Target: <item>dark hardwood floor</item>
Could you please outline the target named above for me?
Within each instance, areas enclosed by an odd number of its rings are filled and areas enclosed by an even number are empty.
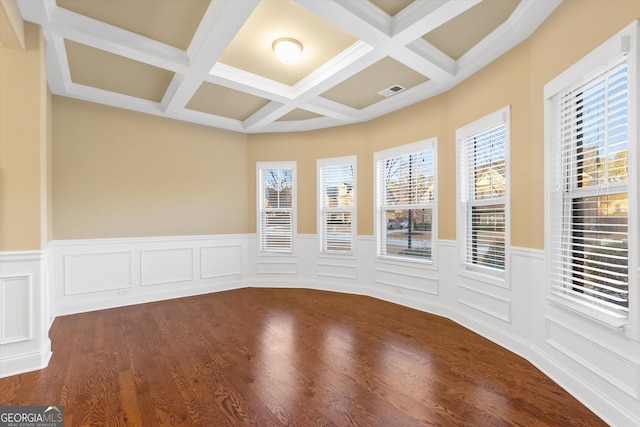
[[[251,288],[81,314],[57,318],[51,330],[53,356],[47,369],[0,379],[0,405],[64,405],[66,426],[175,426],[182,425],[219,426],[421,426],[597,426],[606,424],[524,359],[446,319],[366,297],[308,290]]]

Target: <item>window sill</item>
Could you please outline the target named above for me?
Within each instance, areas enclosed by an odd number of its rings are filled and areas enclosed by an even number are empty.
[[[325,259],[346,260],[356,260],[357,258],[355,252],[342,252],[344,253],[336,252],[320,252],[320,250],[317,254],[318,259],[319,258]]]
[[[259,250],[258,253],[258,257],[293,257],[298,256],[292,251],[269,251]]]
[[[408,258],[389,256],[378,255],[375,262],[394,265],[399,265],[423,268],[433,269],[437,269],[437,265],[433,259],[425,260],[420,259]]]
[[[571,311],[591,320],[620,332],[624,331],[629,320],[625,318],[619,318],[600,311],[596,308],[585,306],[570,298],[557,295],[550,295],[545,299],[549,303]]]

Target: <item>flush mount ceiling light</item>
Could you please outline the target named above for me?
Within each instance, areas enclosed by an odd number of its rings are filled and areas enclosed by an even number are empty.
[[[298,40],[291,38],[279,38],[273,42],[272,47],[277,58],[281,61],[286,64],[290,64],[295,62],[299,57],[302,52],[303,48],[302,44]]]

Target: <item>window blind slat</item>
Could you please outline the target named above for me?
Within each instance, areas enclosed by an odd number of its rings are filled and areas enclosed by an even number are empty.
[[[466,137],[463,142],[461,157],[462,172],[463,176],[461,185],[462,201],[466,211],[465,251],[464,256],[466,263],[484,266],[504,271],[505,265],[505,213],[506,177],[506,125],[502,123],[483,131]]]
[[[319,173],[321,198],[320,202],[321,230],[321,251],[328,253],[340,253],[347,254],[352,252],[353,237],[352,218],[354,203],[354,167],[351,163],[321,167]]]
[[[626,57],[622,57],[599,74],[570,88],[559,100],[560,142],[560,166],[558,194],[561,199],[553,230],[551,265],[552,292],[572,298],[584,305],[595,307],[614,317],[626,317],[628,312],[628,198],[626,185],[628,154],[628,73]]]
[[[293,248],[293,170],[288,168],[267,168],[260,170],[260,200],[260,240],[260,247],[261,251],[290,252]]]
[[[420,151],[378,160],[376,164],[376,174],[378,178],[381,191],[379,223],[375,225],[380,237],[378,248],[380,255],[423,259],[432,259],[431,242],[433,205],[435,201],[435,158],[433,148]]]

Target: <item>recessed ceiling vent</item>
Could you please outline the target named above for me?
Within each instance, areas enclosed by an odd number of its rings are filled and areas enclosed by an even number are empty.
[[[377,93],[380,95],[385,96],[383,97],[388,97],[405,90],[406,88],[400,85],[396,84],[397,85],[392,85],[392,86]]]

